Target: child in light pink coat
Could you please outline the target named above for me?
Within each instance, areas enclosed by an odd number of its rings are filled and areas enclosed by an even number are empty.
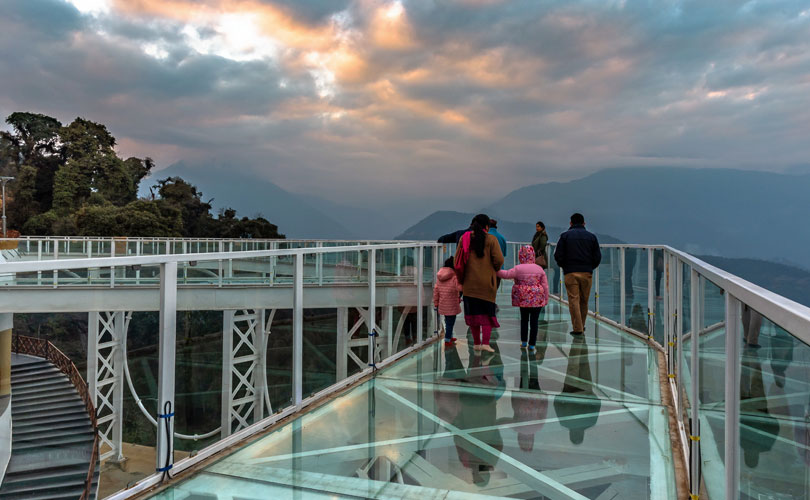
[[[458,281],[455,271],[453,258],[450,258],[445,261],[444,266],[438,272],[433,296],[434,306],[437,310],[438,314],[444,315],[446,328],[445,335],[445,346],[451,346],[457,339],[453,337],[453,330],[457,315],[461,313],[460,307],[462,286]]]
[[[528,343],[529,352],[535,352],[535,346],[537,337],[539,317],[543,307],[547,305],[549,293],[547,277],[544,270],[539,265],[535,264],[535,254],[532,246],[523,246],[519,251],[519,260],[520,264],[511,269],[498,271],[498,278],[514,280],[515,283],[512,288],[512,305],[520,307],[520,321],[521,347],[526,348]]]

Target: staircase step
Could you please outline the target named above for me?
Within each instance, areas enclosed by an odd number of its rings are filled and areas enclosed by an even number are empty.
[[[12,364],[11,369],[11,375],[23,373],[45,369],[56,369],[56,367],[49,362],[45,360],[34,361],[34,362],[18,364]]]
[[[52,379],[48,379],[20,382],[12,385],[12,395],[16,392],[45,387],[61,386],[74,387],[67,378],[54,378]]]
[[[39,398],[47,398],[56,397],[67,394],[78,396],[72,385],[71,386],[63,387],[44,388],[27,391],[21,391],[14,394],[14,403],[27,401]]]
[[[3,485],[20,483],[32,481],[55,479],[68,476],[86,477],[88,463],[77,461],[74,464],[52,467],[46,469],[28,470],[13,472],[8,472],[4,478]]]
[[[65,430],[69,431],[76,430],[93,429],[89,419],[86,415],[81,415],[80,417],[68,420],[63,420],[47,422],[43,422],[36,424],[32,424],[21,426],[15,422],[14,425],[13,435],[14,437],[27,435],[54,430]]]
[[[55,369],[48,371],[42,370],[33,372],[14,375],[12,373],[11,379],[12,385],[19,383],[29,383],[34,381],[58,378],[64,377],[64,374],[60,371]]]
[[[38,450],[57,449],[67,446],[78,445],[86,443],[91,444],[93,441],[93,431],[88,432],[73,434],[72,435],[64,434],[58,437],[51,437],[44,441],[32,440],[13,442],[12,448],[15,452],[20,451],[36,449]]]
[[[32,471],[24,475],[5,477],[0,494],[0,499],[5,494],[22,491],[28,491],[33,492],[39,489],[46,488],[63,487],[80,484],[83,485],[88,471],[86,467],[77,466],[69,469],[60,468],[54,471],[48,469]]]
[[[42,445],[49,445],[55,442],[68,440],[72,442],[77,441],[82,441],[82,436],[86,439],[88,435],[91,441],[94,434],[92,427],[88,426],[83,429],[67,430],[63,429],[51,430],[44,430],[37,432],[20,435],[15,432],[12,436],[12,448],[17,446],[38,443]]]
[[[12,392],[14,399],[28,395],[68,391],[75,391],[75,387],[67,380],[60,381],[49,384],[45,384],[34,386],[20,387],[20,385],[12,386]]]
[[[39,406],[49,406],[58,403],[64,403],[77,401],[81,402],[80,398],[75,391],[66,391],[48,395],[24,395],[18,399],[17,397],[12,400],[12,408],[14,409],[21,410],[25,408],[31,408]]]
[[[0,489],[0,499],[5,500],[63,500],[75,500],[81,497],[84,491],[84,481],[80,483],[72,483],[68,486],[50,487],[43,488],[33,491],[25,490],[7,493]]]
[[[12,421],[19,416],[35,414],[41,412],[45,414],[53,415],[58,418],[63,412],[73,410],[79,408],[83,410],[85,409],[85,405],[80,399],[76,398],[74,401],[64,402],[56,402],[50,405],[33,405],[20,408],[16,408],[12,403]]]
[[[33,413],[20,415],[13,418],[13,430],[22,426],[39,425],[51,423],[57,420],[61,421],[77,419],[79,418],[86,419],[90,419],[84,406],[79,409],[78,407],[69,411],[66,410],[58,413],[41,413],[43,414]]]

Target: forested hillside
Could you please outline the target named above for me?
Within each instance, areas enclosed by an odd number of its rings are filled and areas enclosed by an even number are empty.
[[[138,199],[139,184],[155,166],[150,158],[121,158],[115,150],[116,140],[103,124],[77,118],[66,126],[51,116],[17,111],[5,119],[11,130],[0,132],[0,175],[15,177],[6,188],[8,227],[25,235],[139,236],[172,237],[248,237],[279,238],[278,227],[262,217],[237,219],[235,210],[223,208],[216,218],[211,212],[211,204],[203,199],[203,193],[179,177],[164,178],[151,188],[151,197]]]

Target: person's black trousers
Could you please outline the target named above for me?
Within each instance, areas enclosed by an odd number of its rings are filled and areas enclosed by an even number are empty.
[[[528,342],[528,345],[535,346],[538,332],[538,319],[543,307],[520,307],[520,328],[521,342]]]

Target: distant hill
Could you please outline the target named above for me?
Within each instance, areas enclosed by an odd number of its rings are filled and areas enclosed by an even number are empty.
[[[440,236],[469,226],[471,220],[475,214],[450,211],[437,211],[407,229],[394,239],[435,241]],[[498,231],[509,241],[521,242],[519,241],[529,242],[535,233],[535,222],[513,222],[505,220],[498,220]],[[556,241],[564,229],[546,224],[546,228],[550,241]],[[596,233],[601,243],[621,243],[621,241],[611,236]]]
[[[212,205],[215,210],[228,207],[236,209],[240,214],[251,216],[259,214],[273,221],[288,238],[351,239],[359,237],[354,231],[326,213],[314,207],[314,198],[308,198],[291,193],[269,181],[257,179],[254,175],[246,175],[236,168],[231,168],[212,166],[191,166],[181,162],[154,173],[141,184],[148,187],[157,180],[172,176],[180,176],[201,190],[206,201],[213,198]]]
[[[810,226],[805,219],[810,210],[810,175],[793,175],[725,169],[651,168],[614,168],[601,171],[582,179],[564,183],[550,183],[528,186],[512,192],[483,211],[493,217],[531,222],[537,217],[552,225],[564,225],[572,212],[583,212],[590,230],[610,234],[629,242],[669,245],[696,254],[787,260],[810,268]]]
[[[784,264],[755,259],[739,258],[729,258],[713,256],[698,256],[701,260],[778,294],[797,302],[810,307],[810,271]]]

